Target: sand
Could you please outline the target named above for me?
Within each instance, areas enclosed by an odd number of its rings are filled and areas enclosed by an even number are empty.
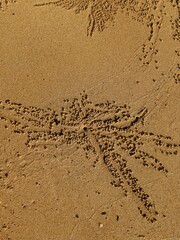
[[[180,195],[179,184],[180,118],[179,101],[180,97],[179,58],[180,53],[179,44],[180,37],[179,24],[180,9],[176,0],[141,0],[137,1],[111,0],[62,0],[49,2],[41,0],[0,0],[0,176],[0,239],[5,240],[105,240],[180,240]]]

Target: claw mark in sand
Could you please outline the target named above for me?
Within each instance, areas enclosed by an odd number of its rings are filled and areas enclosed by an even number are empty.
[[[65,144],[69,145],[77,143],[77,147],[83,149],[88,159],[94,159],[93,167],[96,167],[97,162],[100,161],[105,165],[111,181],[112,186],[122,189],[125,196],[131,194],[141,215],[148,221],[152,222],[157,221],[158,213],[153,202],[151,202],[150,197],[140,185],[138,180],[134,175],[129,165],[129,161],[135,161],[145,167],[153,169],[166,175],[168,171],[158,158],[154,156],[154,152],[158,151],[162,154],[169,155],[177,155],[180,144],[176,144],[169,136],[158,135],[151,132],[147,132],[139,130],[141,125],[144,124],[144,119],[148,109],[141,109],[137,114],[132,114],[132,110],[126,105],[120,106],[113,102],[109,102],[93,104],[84,91],[79,97],[72,100],[65,100],[64,104],[59,113],[49,108],[45,109],[30,106],[26,107],[21,104],[8,100],[0,102],[0,119],[3,124],[14,133],[23,134],[27,137],[26,145],[34,150],[40,146],[48,149],[49,144],[57,148]]]

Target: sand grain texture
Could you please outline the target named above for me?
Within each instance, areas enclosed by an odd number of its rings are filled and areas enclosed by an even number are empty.
[[[121,0],[85,0],[29,1],[23,0],[11,1],[1,0],[0,8],[0,133],[0,239],[25,240],[53,239],[62,240],[98,240],[102,239],[113,240],[132,240],[136,239],[159,240],[180,240],[179,221],[180,217],[179,190],[180,118],[179,101],[180,97],[179,44],[179,17],[180,11],[178,1],[152,0],[127,1]]]

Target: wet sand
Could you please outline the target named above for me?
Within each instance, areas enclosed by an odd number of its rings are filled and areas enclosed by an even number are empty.
[[[0,1],[0,127],[0,239],[25,240],[49,239],[66,240],[98,240],[102,239],[115,240],[145,239],[150,240],[180,240],[179,221],[180,217],[179,190],[180,114],[179,105],[180,92],[179,65],[179,33],[178,22],[179,7],[176,1],[121,1],[112,0],[86,1],[77,1],[63,0],[51,2],[19,0],[15,1]]]

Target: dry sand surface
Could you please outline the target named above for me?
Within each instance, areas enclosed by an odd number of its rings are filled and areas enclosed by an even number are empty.
[[[180,139],[180,47],[180,8],[178,0],[56,0],[50,2],[43,0],[0,0],[0,240],[180,240],[180,179],[179,175]]]

